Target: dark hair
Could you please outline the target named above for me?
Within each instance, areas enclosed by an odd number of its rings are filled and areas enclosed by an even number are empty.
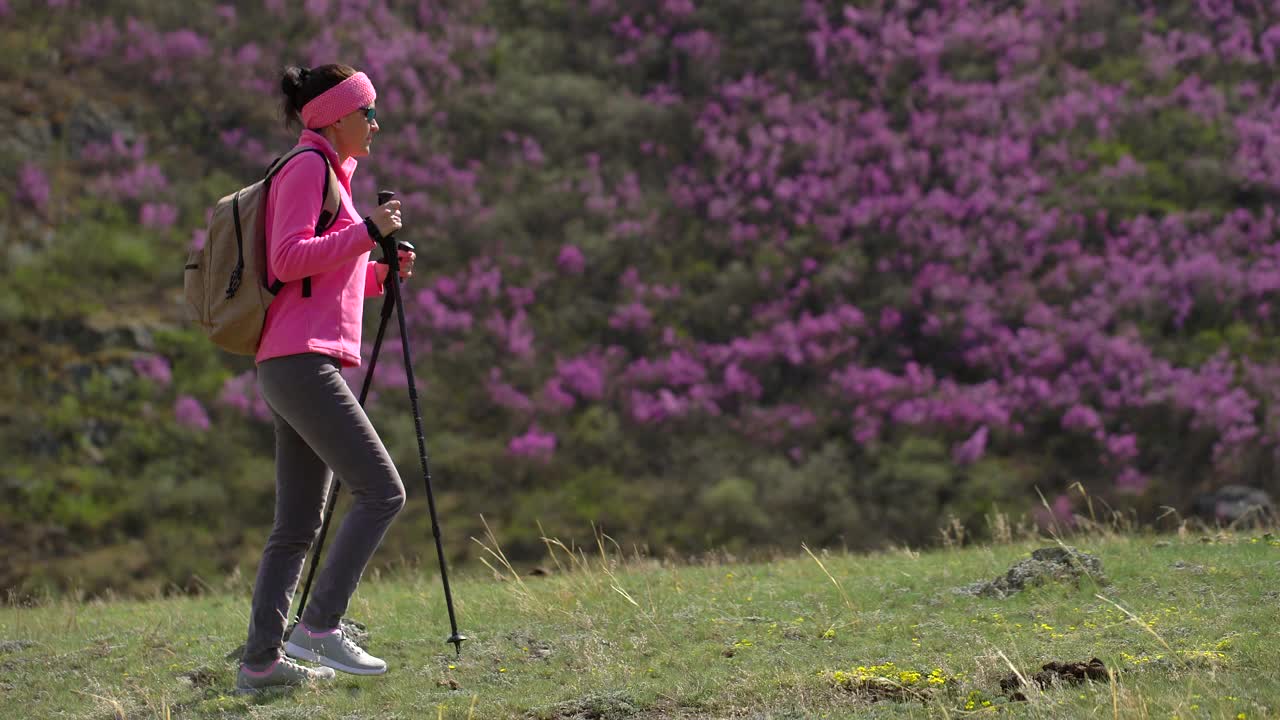
[[[327,64],[313,68],[290,66],[286,68],[282,77],[281,85],[284,96],[283,115],[286,127],[302,126],[300,113],[303,106],[313,99],[356,73],[354,68],[340,64]]]

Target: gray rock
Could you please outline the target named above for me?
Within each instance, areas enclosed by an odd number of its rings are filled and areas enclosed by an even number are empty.
[[[1181,570],[1188,571],[1194,574],[1202,574],[1206,571],[1203,565],[1191,563],[1179,559],[1174,562],[1171,567],[1176,570]]]
[[[99,347],[136,349],[146,351],[154,350],[155,344],[152,332],[157,326],[139,320],[103,314],[87,318],[78,330],[84,339],[81,344]]]
[[[632,716],[639,712],[632,699],[627,694],[615,691],[609,691],[559,703],[547,707],[534,709],[526,713],[526,717],[542,720],[615,720]]]
[[[344,617],[340,619],[340,626],[344,635],[350,639],[356,644],[362,648],[367,647],[370,638],[370,634],[366,625],[362,623]]]
[[[51,124],[43,118],[32,119],[28,118],[18,122],[13,130],[13,134],[6,143],[6,150],[19,149],[26,153],[28,157],[43,157],[49,154],[54,140]]]
[[[1193,513],[1206,521],[1228,524],[1250,520],[1263,523],[1275,516],[1275,503],[1269,494],[1262,489],[1236,484],[1222,486],[1211,492],[1198,496],[1193,503]]]
[[[979,582],[953,589],[953,593],[986,597],[1004,598],[1028,588],[1051,582],[1070,582],[1076,584],[1086,576],[1103,585],[1108,583],[1103,572],[1101,562],[1097,557],[1069,547],[1053,546],[1033,551],[1030,558],[1018,562],[1003,575],[991,581]]]
[[[36,642],[28,640],[0,640],[0,654],[7,654],[21,651],[39,645]]]
[[[69,146],[77,151],[91,143],[110,143],[114,135],[119,134],[130,142],[136,141],[136,132],[123,118],[120,112],[109,104],[87,101],[76,104],[70,111],[65,131]]]
[[[54,131],[44,99],[30,88],[4,85],[6,101],[0,109],[0,121],[8,130],[0,140],[0,159],[9,162],[30,159],[42,165],[54,146]]]

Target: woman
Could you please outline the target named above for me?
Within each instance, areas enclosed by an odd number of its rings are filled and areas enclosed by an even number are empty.
[[[387,665],[344,638],[339,622],[370,558],[406,499],[403,484],[380,438],[341,375],[341,368],[360,365],[363,298],[381,294],[388,266],[369,261],[377,239],[401,229],[400,203],[392,200],[362,219],[352,203],[350,181],[359,157],[366,157],[379,127],[375,119],[375,91],[367,76],[341,64],[309,68],[289,67],[281,80],[287,124],[302,123],[299,145],[321,151],[297,154],[273,179],[266,207],[268,284],[278,279],[284,284],[269,307],[256,359],[261,392],[273,412],[276,441],[276,502],[274,523],[257,573],[247,641],[237,679],[237,690],[246,691],[334,678],[334,669],[360,675],[384,674]],[[352,492],[354,504],[338,529],[304,615],[286,641],[286,620],[307,552],[318,533],[333,471]],[[339,182],[341,201],[335,222],[317,234],[327,171],[325,157]],[[412,276],[414,254],[401,253],[401,278]],[[292,657],[320,663],[320,669],[299,665]]]

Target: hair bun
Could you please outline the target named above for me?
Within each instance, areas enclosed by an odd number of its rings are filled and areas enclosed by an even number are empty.
[[[291,99],[295,99],[311,73],[311,69],[299,66],[292,65],[285,68],[282,78],[281,85],[283,93]]]

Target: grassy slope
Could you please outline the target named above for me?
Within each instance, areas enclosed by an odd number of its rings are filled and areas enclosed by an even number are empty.
[[[1036,546],[1020,544],[916,554],[904,551],[867,556],[807,554],[762,565],[720,564],[674,568],[597,554],[571,561],[562,551],[556,557],[574,571],[498,583],[487,577],[458,578],[454,585],[462,628],[471,638],[459,660],[443,642],[449,629],[437,577],[368,578],[348,614],[371,625],[370,650],[390,660],[394,671],[380,679],[339,679],[337,687],[249,699],[229,696],[235,664],[225,657],[241,639],[246,626],[247,584],[243,579],[205,597],[91,604],[57,601],[40,608],[0,610],[0,716],[7,718],[386,718],[605,717],[958,717],[977,689],[977,712],[1022,717],[1260,718],[1280,714],[1280,654],[1273,630],[1280,608],[1280,540],[1241,535],[1161,540],[1098,536],[1076,545],[1099,556],[1112,585],[1046,586],[1005,600],[960,596],[950,588],[998,575]],[[1044,661],[1101,659],[1121,672],[1118,682],[1033,693],[1029,702],[982,709],[982,699],[999,695],[999,679],[1010,672],[1003,655],[1022,671],[1037,670]],[[958,680],[926,701],[868,701],[834,686],[829,671],[887,663],[926,674],[935,668]],[[1141,623],[1094,593],[1134,613]]]

